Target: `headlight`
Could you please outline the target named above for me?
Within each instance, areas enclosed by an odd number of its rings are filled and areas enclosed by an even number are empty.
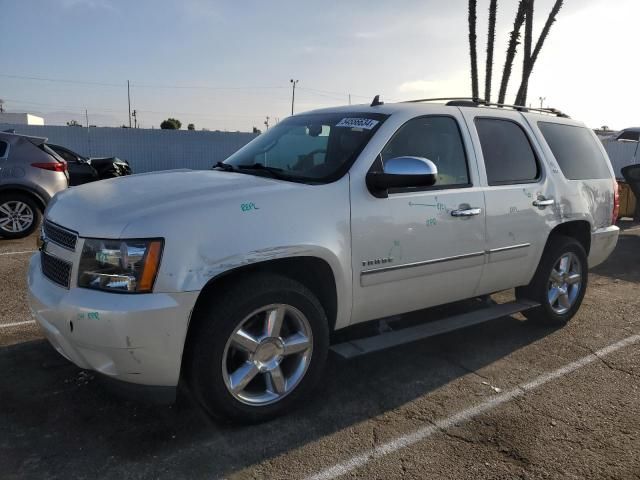
[[[144,240],[123,240],[85,239],[79,266],[78,283],[80,287],[110,291],[137,293],[146,293],[151,292],[157,274],[163,247],[162,239]]]

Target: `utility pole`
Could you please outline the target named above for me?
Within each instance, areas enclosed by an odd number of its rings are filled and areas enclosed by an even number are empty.
[[[270,117],[268,116],[266,116],[266,121],[265,119],[264,124],[266,128],[267,131],[269,128],[269,123]]]
[[[129,127],[130,129],[132,125],[131,112],[130,92],[130,82],[131,81],[127,80],[127,86],[128,98],[128,102],[129,122]]]
[[[351,105],[351,94],[348,94],[348,104]]]
[[[87,109],[85,109],[85,116],[87,131],[87,145],[88,157],[91,157],[91,152],[90,133],[89,122]]]
[[[540,103],[540,109],[544,108],[543,107],[543,104],[546,99],[546,97],[539,97]]]
[[[134,128],[138,128],[137,119],[137,110],[134,109],[132,113],[131,112],[131,116],[133,116],[134,120]]]
[[[290,79],[290,83],[292,84],[292,96],[291,115],[295,114],[294,113],[294,108],[295,96],[295,92],[296,84],[300,81],[298,80]]]

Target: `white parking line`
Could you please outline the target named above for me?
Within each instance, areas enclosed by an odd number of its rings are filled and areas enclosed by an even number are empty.
[[[14,255],[23,254],[34,253],[37,251],[35,250],[28,250],[30,251],[26,251],[8,252],[0,252],[0,256],[5,255]]]
[[[449,417],[437,421],[432,425],[427,426],[378,446],[352,458],[344,462],[337,464],[307,478],[307,480],[330,480],[346,474],[374,460],[390,454],[424,440],[436,433],[469,420],[515,398],[520,397],[555,379],[562,377],[594,362],[598,359],[640,341],[640,335],[633,335],[551,372],[542,375],[529,382],[520,385],[508,391],[470,408],[459,412]]]
[[[31,321],[26,321],[10,323],[6,324],[0,324],[0,328],[7,328],[14,327],[31,324],[35,324],[36,323],[35,320],[29,320]]]

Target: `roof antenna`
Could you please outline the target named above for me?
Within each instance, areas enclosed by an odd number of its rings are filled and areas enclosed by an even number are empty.
[[[380,95],[376,95],[373,100],[370,106],[373,107],[381,105],[384,105],[384,102],[380,100]]]

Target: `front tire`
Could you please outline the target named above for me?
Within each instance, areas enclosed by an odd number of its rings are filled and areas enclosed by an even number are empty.
[[[585,294],[588,282],[588,264],[586,252],[580,243],[575,239],[557,234],[551,238],[546,248],[533,280],[525,287],[516,288],[516,298],[532,300],[541,304],[539,307],[523,312],[527,318],[543,324],[562,326],[569,322],[579,309]]]
[[[314,389],[322,374],[326,360],[329,341],[329,329],[325,312],[314,294],[298,282],[278,275],[256,274],[226,290],[201,306],[195,316],[195,331],[190,335],[188,375],[189,386],[202,407],[213,416],[243,423],[255,423],[268,420],[289,411]]]
[[[41,220],[41,213],[35,201],[28,196],[20,194],[8,194],[0,196],[0,237],[7,239],[16,239],[25,237],[31,234],[38,226]]]

